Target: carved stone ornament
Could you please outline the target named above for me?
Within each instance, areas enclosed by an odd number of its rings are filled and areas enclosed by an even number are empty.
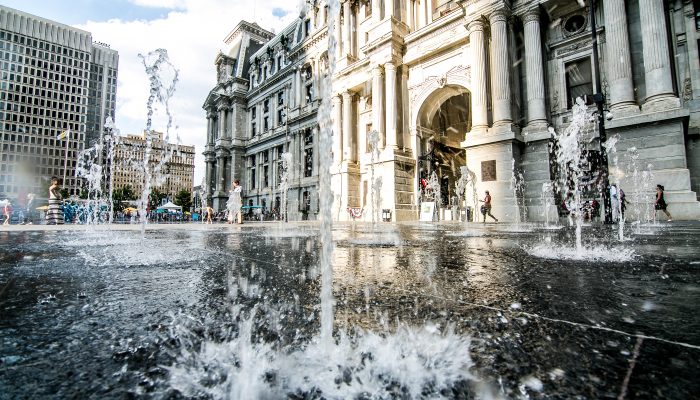
[[[692,82],[690,77],[686,77],[684,81],[683,90],[683,99],[684,101],[688,101],[692,99]]]
[[[227,81],[229,79],[229,75],[227,66],[226,66],[223,62],[219,64],[218,73],[218,82],[222,83]]]

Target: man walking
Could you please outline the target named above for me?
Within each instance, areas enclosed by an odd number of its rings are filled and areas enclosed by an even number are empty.
[[[482,214],[484,218],[483,222],[485,223],[486,221],[486,217],[487,215],[494,219],[496,223],[497,222],[499,222],[497,218],[491,214],[491,207],[492,209],[491,201],[492,199],[488,190],[486,191],[485,192],[485,196],[484,200],[480,200],[485,203],[482,206]]]

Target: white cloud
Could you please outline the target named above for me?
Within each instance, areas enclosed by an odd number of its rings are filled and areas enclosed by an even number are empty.
[[[181,7],[172,11],[163,19],[148,21],[123,21],[115,19],[104,22],[89,22],[79,27],[93,33],[93,40],[107,43],[118,52],[120,57],[115,121],[122,134],[137,133],[146,127],[146,107],[149,90],[149,84],[138,54],[145,54],[158,48],[166,48],[171,61],[179,71],[179,82],[171,106],[175,129],[171,131],[171,137],[180,136],[182,144],[196,145],[195,185],[202,181],[204,170],[203,149],[206,137],[206,117],[201,107],[207,94],[215,84],[216,74],[213,62],[220,49],[226,51],[223,39],[241,19],[257,23],[264,28],[279,31],[298,16],[297,5],[289,0],[269,0],[264,3],[247,0],[130,0],[135,3],[164,7]],[[154,120],[153,129],[164,130],[167,123],[162,109]],[[273,9],[275,15],[282,15],[281,10],[288,11],[281,19],[273,15]]]

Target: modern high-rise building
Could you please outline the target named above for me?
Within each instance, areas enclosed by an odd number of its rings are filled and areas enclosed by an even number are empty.
[[[78,194],[81,184],[80,179],[75,176],[78,152],[100,140],[105,121],[108,116],[114,117],[117,80],[118,52],[101,43],[93,42],[92,33],[0,5],[0,197],[13,199],[32,192],[43,198],[51,176],[66,177],[64,184],[71,194]],[[66,138],[59,138],[64,131]]]
[[[164,139],[163,133],[154,131],[151,135],[151,151],[149,157],[149,169],[152,174],[152,187],[167,195],[172,199],[178,193],[183,190],[193,191],[195,147],[186,145],[171,143]],[[113,176],[113,189],[118,189],[130,186],[136,195],[140,196],[143,189],[145,180],[143,172],[144,157],[147,146],[145,133],[140,135],[117,136],[115,140],[113,165],[114,169]],[[156,171],[160,171],[156,174],[152,173]]]

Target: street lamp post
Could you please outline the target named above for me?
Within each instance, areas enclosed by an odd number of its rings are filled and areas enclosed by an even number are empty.
[[[594,101],[597,106],[597,114],[599,137],[600,165],[602,177],[602,190],[604,218],[604,224],[612,224],[612,216],[611,201],[609,191],[609,176],[607,152],[604,145],[607,140],[606,130],[605,132],[604,106],[605,98],[601,90],[601,80],[598,49],[597,32],[595,16],[597,1],[591,0],[589,9],[590,15],[593,61],[595,73],[594,88]]]

